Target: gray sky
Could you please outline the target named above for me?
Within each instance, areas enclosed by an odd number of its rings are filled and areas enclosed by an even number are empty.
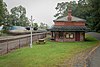
[[[51,26],[53,23],[54,18],[55,20],[54,16],[56,13],[55,6],[56,8],[57,3],[64,2],[69,1],[67,2],[72,1],[79,1],[77,0],[4,0],[4,2],[6,2],[8,10],[9,10],[14,7],[17,6],[21,5],[26,8],[27,12],[27,17],[30,18],[31,14],[35,20],[34,22],[40,23],[41,22],[45,23]]]

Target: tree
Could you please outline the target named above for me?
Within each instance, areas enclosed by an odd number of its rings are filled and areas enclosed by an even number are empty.
[[[90,10],[89,11],[91,14],[91,20],[93,24],[93,29],[97,31],[100,31],[100,0],[87,0]]]
[[[5,2],[2,1],[4,0],[0,0],[0,25],[4,25],[4,30],[8,30],[9,29],[8,25],[9,27],[8,16],[9,18],[9,13],[7,9],[7,6]]]
[[[49,27],[46,23],[45,29],[48,29]]]
[[[7,6],[5,2],[2,1],[4,0],[0,0],[0,25],[2,25],[3,24],[4,26],[7,20],[5,19],[7,19],[7,15],[9,15],[9,13],[7,9]]]
[[[37,23],[33,23],[33,26],[34,30],[38,30],[38,24]]]
[[[0,26],[3,22],[3,11],[4,13],[3,4],[3,0],[0,0]]]
[[[27,26],[27,22],[29,22],[27,17],[26,16],[26,9],[20,5],[20,6],[12,8],[11,11],[12,24],[14,25],[21,26]]]
[[[72,1],[70,2],[66,2],[58,3],[56,8],[54,8],[58,11],[57,12],[54,16],[54,17],[58,18],[67,16],[68,12],[67,14],[69,6],[71,6],[72,10],[72,14],[75,14],[77,6],[77,5],[76,1]]]
[[[40,28],[43,29],[44,29],[44,26],[45,24],[41,22],[40,24]]]
[[[46,24],[41,22],[40,24],[40,28],[43,29],[48,29],[49,26]]]
[[[69,2],[61,2],[63,3],[58,3],[56,8],[55,9],[57,10],[57,14],[53,15],[58,18],[64,15],[65,14],[63,14],[66,9],[67,9],[68,3]]]

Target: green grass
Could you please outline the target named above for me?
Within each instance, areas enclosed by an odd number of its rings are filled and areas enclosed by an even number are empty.
[[[0,67],[55,67],[56,65],[57,64],[62,62],[66,59],[68,59],[72,57],[78,53],[90,48],[94,47],[98,42],[95,38],[88,36],[87,39],[87,41],[83,42],[55,42],[47,41],[45,45],[36,45],[34,42],[33,47],[33,48],[26,47],[24,48],[18,49],[10,53],[3,56],[0,56]]]

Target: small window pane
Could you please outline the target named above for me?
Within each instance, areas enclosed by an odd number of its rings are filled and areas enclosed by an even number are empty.
[[[74,38],[74,34],[71,33],[70,36],[70,38]]]
[[[66,34],[66,38],[69,38],[69,34]]]

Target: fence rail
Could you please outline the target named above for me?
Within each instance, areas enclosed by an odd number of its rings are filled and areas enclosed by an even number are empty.
[[[25,46],[29,46],[31,37],[30,38],[30,34],[26,35],[18,36],[15,36],[11,38],[6,38],[0,39],[0,55],[7,53],[15,49],[21,48],[21,47]],[[32,35],[33,42],[38,40],[39,39],[45,38],[46,37],[46,33],[36,33]]]

